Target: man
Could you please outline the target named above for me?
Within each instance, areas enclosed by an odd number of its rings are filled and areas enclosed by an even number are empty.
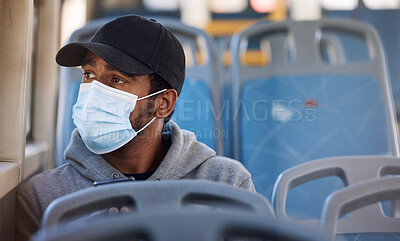
[[[184,81],[185,59],[182,47],[176,38],[158,22],[134,15],[129,15],[112,21],[103,26],[93,37],[89,43],[71,43],[60,49],[56,57],[57,63],[63,66],[82,66],[83,76],[77,101],[73,108],[73,119],[77,128],[72,134],[71,141],[65,152],[67,164],[52,170],[37,175],[20,187],[17,196],[17,213],[16,236],[17,240],[25,240],[38,229],[43,213],[50,202],[59,197],[92,186],[96,182],[132,176],[136,180],[201,179],[225,183],[252,191],[254,187],[249,172],[238,162],[224,157],[216,156],[214,151],[203,144],[196,141],[195,135],[189,131],[181,130],[176,123],[169,121]]]

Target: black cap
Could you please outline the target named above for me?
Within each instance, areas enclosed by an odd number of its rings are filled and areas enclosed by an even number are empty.
[[[156,73],[163,77],[180,95],[185,76],[185,58],[182,46],[172,33],[161,24],[154,20],[135,15],[130,15],[118,18],[102,26],[94,35],[89,42],[83,43],[71,43],[66,45],[57,52],[56,61],[59,65],[69,67],[81,65],[88,50],[92,51],[110,65],[117,69],[128,73],[141,75],[146,74]]]

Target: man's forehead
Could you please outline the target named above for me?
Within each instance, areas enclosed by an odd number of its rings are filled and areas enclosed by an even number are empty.
[[[97,64],[96,60],[95,60],[92,58],[85,58],[82,63],[81,67],[84,67],[88,65],[92,66],[96,66]]]
[[[83,67],[87,65],[96,66],[97,62],[97,59],[101,59],[101,58],[92,52],[90,51],[88,51],[85,56],[82,62],[82,65],[81,66]]]

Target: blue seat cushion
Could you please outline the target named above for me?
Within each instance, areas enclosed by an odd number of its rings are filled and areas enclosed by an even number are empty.
[[[175,121],[179,125],[181,129],[185,129],[194,132],[197,138],[197,140],[205,144],[215,150],[216,146],[216,141],[223,133],[220,131],[215,129],[215,118],[214,103],[213,103],[210,89],[204,81],[193,79],[186,79],[182,88],[182,90],[175,107],[174,113],[171,119]]]
[[[70,142],[72,132],[76,127],[74,123],[73,122],[72,116],[73,110],[73,106],[75,105],[79,92],[80,85],[81,83],[81,79],[77,79],[71,82],[71,83],[69,92],[66,98],[66,110],[65,108],[66,113],[64,114],[64,118],[68,118],[68,121],[65,121],[66,125],[63,129],[63,136],[62,134],[63,139],[62,144],[63,142],[63,148],[62,150],[64,151]]]
[[[279,76],[266,79],[255,79],[247,82],[242,86],[241,97],[240,125],[241,161],[252,174],[257,191],[270,198],[275,180],[282,171],[304,162],[324,157],[348,155],[382,155],[392,153],[385,106],[378,81],[373,76],[365,75],[329,75]],[[304,200],[312,200],[312,203],[305,203],[313,211],[316,195],[302,192],[302,188],[296,188]],[[311,188],[321,192],[329,190],[325,187],[320,189],[321,183],[317,183]],[[305,204],[300,202],[298,198],[294,198],[294,205],[298,207]],[[344,185],[335,181],[332,185],[333,190]],[[324,198],[319,199],[321,207]],[[318,216],[319,212],[312,215]]]

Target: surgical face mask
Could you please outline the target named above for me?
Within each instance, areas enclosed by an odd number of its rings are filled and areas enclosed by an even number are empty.
[[[110,87],[95,80],[90,83],[85,83],[81,84],[77,101],[73,108],[73,122],[77,127],[81,137],[88,149],[94,153],[99,154],[103,154],[111,152],[118,149],[123,146],[135,137],[138,133],[142,131],[155,120],[155,117],[139,130],[135,131],[132,127],[129,118],[130,114],[134,109],[137,101],[156,95],[166,90],[162,90],[141,98],[133,94]]]

